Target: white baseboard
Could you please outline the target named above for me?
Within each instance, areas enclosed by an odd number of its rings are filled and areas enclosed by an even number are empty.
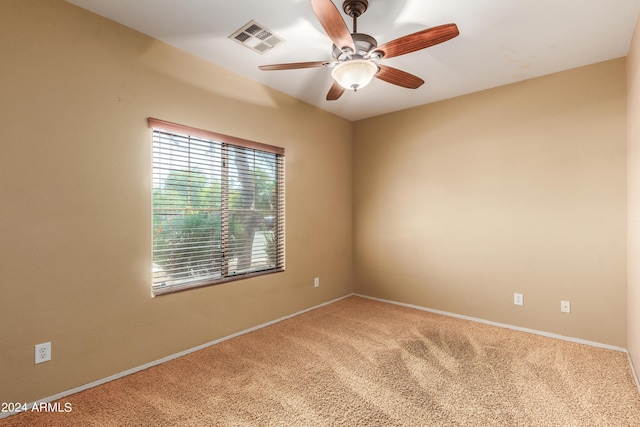
[[[81,386],[70,389],[28,404],[27,407],[32,408],[34,404],[49,403],[65,397],[109,382],[132,374],[169,361],[180,357],[206,348],[219,343],[263,328],[297,316],[316,309],[336,302],[349,297],[354,294],[348,294],[341,297],[279,318],[259,325],[233,334],[189,349],[148,363]],[[0,420],[15,414],[16,412],[5,412],[0,414]]]
[[[415,305],[358,294],[353,294],[356,296],[378,301],[402,306],[428,312],[471,321],[490,325],[509,329],[543,336],[592,346],[627,353],[627,350],[623,348],[586,340],[559,335],[542,331],[505,324],[453,313],[437,310]]]
[[[640,394],[640,381],[638,377],[637,372],[635,369],[633,361],[629,352],[627,352],[627,355],[629,363],[635,382],[639,392]]]

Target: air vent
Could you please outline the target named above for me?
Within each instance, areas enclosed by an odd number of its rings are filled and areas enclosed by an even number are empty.
[[[258,53],[263,54],[285,41],[285,39],[263,26],[252,20],[229,36],[229,38],[237,42]]]

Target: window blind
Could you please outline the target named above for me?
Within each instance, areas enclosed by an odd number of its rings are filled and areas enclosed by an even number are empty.
[[[280,148],[149,118],[149,125],[152,129],[153,163],[153,277],[152,290],[155,295],[284,270],[284,150]]]

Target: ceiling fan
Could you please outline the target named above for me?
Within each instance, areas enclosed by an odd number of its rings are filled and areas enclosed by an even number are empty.
[[[310,0],[313,10],[325,31],[333,42],[332,61],[321,61],[277,64],[260,66],[259,69],[267,71],[325,67],[332,68],[333,84],[326,97],[327,101],[339,99],[346,89],[357,90],[367,85],[374,77],[392,84],[411,89],[419,88],[424,82],[421,78],[393,67],[378,64],[378,60],[391,58],[413,52],[447,41],[459,35],[457,25],[452,23],[429,28],[407,35],[378,46],[377,41],[369,35],[357,32],[357,19],[368,9],[368,0],[345,0],[342,7],[345,13],[353,19],[353,33],[350,32],[338,9],[331,0]]]

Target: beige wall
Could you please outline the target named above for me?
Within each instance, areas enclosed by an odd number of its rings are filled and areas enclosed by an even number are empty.
[[[33,401],[120,372],[352,292],[351,123],[242,78],[60,0],[3,0],[0,4],[0,122],[2,130],[0,168],[0,402]],[[157,298],[150,297],[151,265],[150,242],[151,164],[150,133],[145,120],[150,116],[286,148],[286,272]],[[52,341],[53,361],[34,366],[34,344]],[[315,275],[322,279],[319,289],[312,286]]]
[[[626,112],[625,62],[623,58],[477,93],[355,123],[354,164],[354,234],[355,292],[513,325],[626,348],[626,168],[625,164]],[[571,300],[572,314],[560,313],[560,299]],[[513,305],[513,292],[524,293],[524,307]]]
[[[636,369],[640,369],[640,118],[640,22],[636,27],[627,61],[628,113],[627,117],[628,145],[627,151],[628,197],[628,264],[627,268],[628,280],[628,309],[628,349]]]

